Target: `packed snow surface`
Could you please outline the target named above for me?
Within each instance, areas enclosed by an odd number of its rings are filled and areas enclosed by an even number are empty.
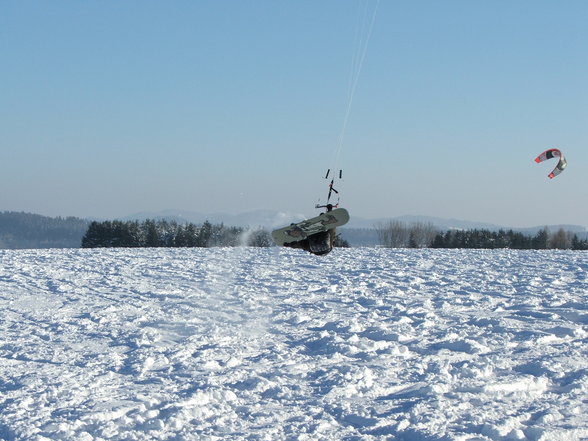
[[[456,440],[588,440],[588,254],[568,251],[336,249],[325,258],[284,248],[220,248],[212,249],[133,249],[0,251],[0,439],[9,440]]]

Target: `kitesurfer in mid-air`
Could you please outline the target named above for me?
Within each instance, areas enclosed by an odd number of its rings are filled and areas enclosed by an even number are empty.
[[[338,195],[338,191],[333,188],[334,177],[329,184],[329,194],[325,205],[315,205],[315,208],[324,208],[325,211],[317,216],[274,230],[271,233],[273,240],[277,245],[304,250],[316,255],[325,255],[331,252],[334,246],[336,238],[336,227],[344,225],[349,221],[349,214],[346,209],[338,207],[339,201],[335,205],[329,201],[333,193]],[[341,171],[338,176],[341,177]]]
[[[316,255],[325,255],[332,251],[336,236],[336,229],[334,226],[333,228],[310,235],[305,239],[298,241],[284,244],[284,246],[293,248],[302,249]],[[327,213],[333,210],[333,204],[327,204],[325,207]],[[320,214],[325,216],[325,213]]]

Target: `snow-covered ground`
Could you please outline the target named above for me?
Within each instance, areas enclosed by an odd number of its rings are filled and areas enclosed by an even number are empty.
[[[0,439],[7,440],[424,440],[588,440],[588,256],[585,252],[529,251],[337,249],[324,258],[289,249],[224,248],[220,249],[133,249],[0,251]]]

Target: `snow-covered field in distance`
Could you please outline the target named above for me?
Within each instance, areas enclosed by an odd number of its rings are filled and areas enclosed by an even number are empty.
[[[565,251],[336,249],[324,258],[284,248],[2,250],[0,253],[0,440],[404,440],[535,440],[551,441],[588,439],[588,253]]]

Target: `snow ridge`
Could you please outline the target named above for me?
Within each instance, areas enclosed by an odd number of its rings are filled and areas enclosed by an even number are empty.
[[[293,249],[218,248],[214,249],[117,249],[0,251],[0,439],[7,440],[359,440],[545,440],[588,439],[588,350],[587,253],[562,251],[338,249],[322,259]]]

